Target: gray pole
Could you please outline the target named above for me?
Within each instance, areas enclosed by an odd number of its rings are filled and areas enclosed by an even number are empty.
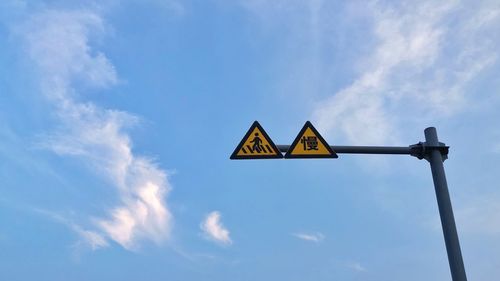
[[[409,146],[403,147],[376,146],[375,146],[329,146],[338,154],[405,154],[410,155],[413,151],[418,152],[422,152],[418,149],[413,149]],[[286,153],[290,147],[290,145],[276,145],[281,152]]]
[[[329,146],[338,154],[344,153],[347,154],[390,154],[409,155],[419,158],[428,160],[430,164],[435,188],[436,195],[441,221],[451,274],[453,281],[467,281],[466,275],[457,232],[451,202],[447,185],[443,163],[447,158],[449,147],[438,141],[437,133],[434,127],[425,128],[425,134],[426,142],[422,142],[406,147],[392,146],[394,147],[384,146]],[[277,147],[282,153],[286,153],[290,149],[290,145],[277,145]]]
[[[434,127],[425,128],[426,147],[431,149],[425,153],[425,158],[429,161],[431,168],[435,189],[436,196],[440,215],[444,238],[448,256],[449,264],[453,281],[467,281],[464,265],[463,261],[455,222],[444,169],[442,150],[437,148],[445,144],[439,143],[437,133]]]

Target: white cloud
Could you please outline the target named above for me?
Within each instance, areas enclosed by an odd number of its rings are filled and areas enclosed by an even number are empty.
[[[221,214],[217,211],[213,211],[207,215],[204,221],[200,224],[200,228],[202,229],[204,234],[207,238],[219,243],[229,245],[233,243],[229,235],[229,231],[225,228],[221,221]]]
[[[89,86],[103,87],[113,85],[118,81],[114,67],[102,53],[93,51],[89,44],[90,34],[102,34],[104,30],[103,20],[96,14],[90,11],[67,11],[49,10],[44,12],[34,15],[24,27],[25,36],[28,46],[28,51],[31,57],[37,64],[44,77],[43,83],[47,87],[55,87],[55,89],[45,89],[45,94],[53,98],[69,99],[71,92],[70,86],[74,81],[83,80]]]
[[[477,106],[471,104],[488,94],[471,91],[469,87],[498,61],[500,17],[500,1],[459,1],[455,0],[390,2],[384,1],[350,1],[342,4],[326,1],[239,0],[242,6],[263,23],[266,31],[270,30],[284,42],[276,62],[283,65],[279,72],[284,74],[275,78],[281,84],[276,88],[293,97],[288,99],[300,102],[302,108],[310,107],[315,125],[326,137],[338,143],[345,142],[355,145],[400,144],[411,128],[424,128],[446,118]],[[279,34],[273,28],[281,28]]]
[[[97,249],[106,247],[109,245],[105,238],[100,234],[96,232],[79,228],[78,225],[73,225],[73,230],[81,237],[86,241],[92,250],[97,250]]]
[[[313,242],[318,243],[323,241],[325,237],[322,233],[318,232],[314,233],[294,233],[292,234],[293,236],[303,240]]]
[[[346,267],[357,272],[365,272],[366,270],[366,268],[362,266],[359,262],[348,262],[347,264],[346,262]]]
[[[99,233],[89,230],[85,229],[79,225],[57,213],[45,210],[39,209],[35,209],[36,212],[46,216],[53,220],[57,222],[65,225],[77,234],[80,238],[79,242],[76,245],[84,244],[88,246],[93,250],[95,250],[109,246],[109,245],[105,237],[104,237]]]
[[[35,15],[19,30],[25,41],[29,56],[37,65],[40,77],[42,92],[54,105],[61,129],[46,139],[43,145],[62,155],[70,155],[79,157],[108,179],[117,190],[122,204],[110,210],[108,219],[95,219],[98,230],[127,249],[136,249],[138,240],[147,239],[159,243],[168,237],[171,226],[172,216],[164,200],[170,189],[166,173],[150,160],[133,153],[131,140],[125,129],[138,121],[136,117],[125,112],[101,108],[90,102],[81,102],[77,86],[104,88],[114,85],[118,80],[115,68],[103,53],[93,50],[89,42],[91,37],[105,32],[104,22],[98,14],[88,10],[68,11],[48,10]],[[93,242],[92,247],[106,246],[98,233],[74,229]]]
[[[345,139],[354,144],[378,144],[397,143],[399,139],[398,131],[407,128],[409,124],[422,123],[434,116],[448,116],[459,112],[468,105],[468,97],[465,90],[466,86],[485,69],[497,61],[497,52],[498,42],[489,40],[487,27],[493,24],[498,27],[498,12],[489,12],[479,21],[478,16],[485,13],[484,9],[473,9],[456,1],[440,1],[442,2],[427,1],[392,7],[379,4],[373,5],[374,33],[378,41],[371,54],[363,63],[362,72],[354,82],[317,105],[313,115],[318,127],[323,131],[340,139]],[[455,23],[448,19],[459,16],[465,20]],[[491,3],[481,3],[491,8]],[[475,10],[472,14],[467,13],[469,9]]]

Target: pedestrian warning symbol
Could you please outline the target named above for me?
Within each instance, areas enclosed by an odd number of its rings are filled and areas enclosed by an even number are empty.
[[[329,145],[318,132],[308,120],[295,139],[285,155],[285,158],[338,158],[337,154],[333,151]]]
[[[254,159],[277,158],[283,158],[282,154],[261,126],[257,121],[255,121],[234,151],[230,158],[231,159]]]

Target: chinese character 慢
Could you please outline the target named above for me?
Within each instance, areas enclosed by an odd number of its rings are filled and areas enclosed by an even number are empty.
[[[315,136],[304,136],[303,138],[302,136],[301,142],[303,145],[304,150],[318,150],[318,144],[317,137]]]

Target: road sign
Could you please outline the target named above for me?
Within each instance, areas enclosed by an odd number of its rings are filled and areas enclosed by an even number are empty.
[[[309,121],[307,121],[295,139],[285,155],[285,158],[338,158],[337,154],[335,153],[329,145]]]
[[[282,154],[262,127],[256,120],[250,128],[234,151],[229,159],[258,159],[279,158],[283,158]]]
[[[426,141],[404,147],[376,146],[333,146],[338,153],[357,154],[391,154],[396,155],[405,154],[429,161],[431,168],[439,210],[450,269],[453,281],[467,281],[463,260],[446,179],[443,163],[447,158],[449,147],[439,141],[435,127],[425,128],[425,135]],[[237,159],[282,158],[280,151],[285,152],[285,158],[338,158],[338,156],[308,120],[291,145],[279,145],[279,150],[256,120],[230,158]]]

